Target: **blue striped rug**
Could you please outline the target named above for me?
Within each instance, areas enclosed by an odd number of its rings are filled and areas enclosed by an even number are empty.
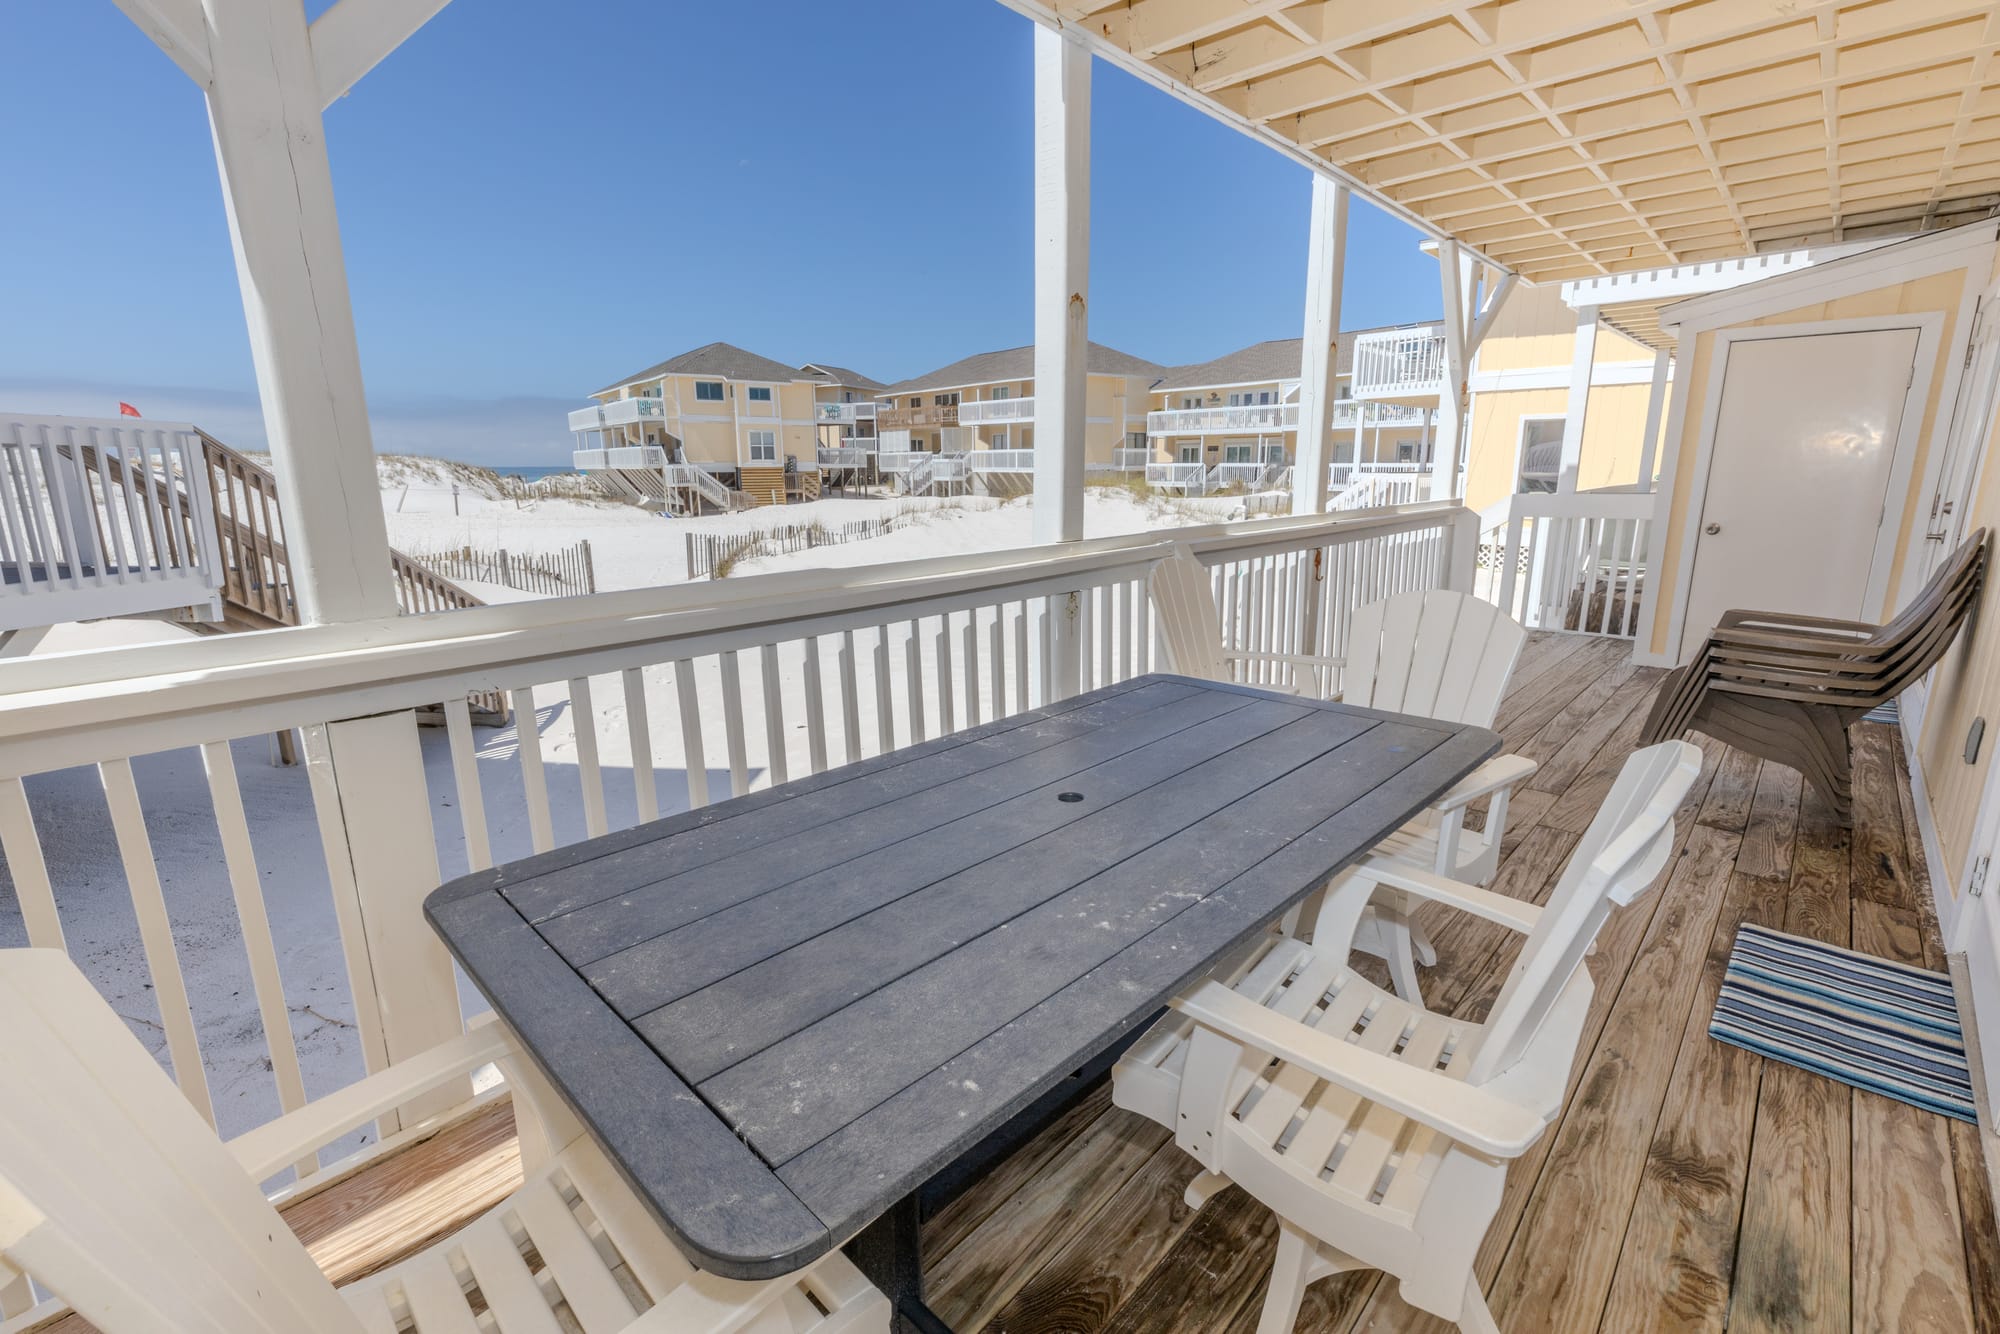
[[[1950,977],[1747,923],[1738,930],[1709,1030],[1713,1038],[1832,1079],[1968,1122],[1976,1120],[1963,1036]]]

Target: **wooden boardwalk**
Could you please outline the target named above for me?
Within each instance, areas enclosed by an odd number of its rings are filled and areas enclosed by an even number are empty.
[[[1704,1030],[1736,925],[1751,920],[1932,967],[1943,967],[1900,754],[1890,728],[1864,725],[1857,733],[1856,826],[1844,832],[1792,772],[1715,744],[1677,824],[1683,847],[1663,887],[1612,919],[1592,961],[1598,996],[1563,1117],[1515,1167],[1479,1268],[1501,1326],[1509,1331],[1838,1330],[2000,1331],[2000,1242],[1976,1130],[1723,1047]],[[1179,1198],[1195,1167],[1150,1123],[1110,1108],[1101,1090],[927,1225],[932,1305],[960,1331],[1249,1334],[1254,1328],[1276,1237],[1270,1215],[1233,1189],[1192,1215]],[[1544,634],[1530,640],[1498,722],[1510,747],[1543,765],[1516,806],[1497,889],[1530,900],[1545,895],[1637,735],[1659,673],[1630,667],[1621,643]],[[519,1175],[504,1106],[285,1211],[332,1273],[342,1280],[379,1267],[501,1196]],[[1441,963],[1425,980],[1434,1005],[1476,1014],[1489,1005],[1513,956],[1496,931],[1457,923],[1436,928]],[[1398,1301],[1393,1283],[1359,1272],[1309,1289],[1300,1334],[1445,1329]]]

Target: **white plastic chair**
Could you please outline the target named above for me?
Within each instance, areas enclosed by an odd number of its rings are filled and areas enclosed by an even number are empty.
[[[1306,1286],[1321,1277],[1362,1267],[1394,1275],[1408,1304],[1481,1334],[1497,1331],[1473,1272],[1474,1259],[1502,1198],[1507,1162],[1529,1147],[1558,1114],[1593,992],[1585,957],[1611,911],[1643,894],[1666,866],[1674,839],[1672,816],[1699,772],[1700,752],[1684,742],[1668,742],[1630,756],[1544,908],[1384,861],[1357,867],[1336,881],[1319,910],[1312,943],[1274,936],[1234,987],[1212,980],[1195,987],[1114,1069],[1114,1103],[1163,1123],[1206,1170],[1186,1192],[1195,1208],[1230,1182],[1241,1186],[1280,1217],[1280,1242],[1258,1334],[1283,1334],[1293,1328]],[[1346,942],[1373,895],[1384,887],[1483,918],[1527,937],[1485,1024],[1429,1012],[1365,981],[1348,967]]]
[[[1526,637],[1526,630],[1495,606],[1462,593],[1439,589],[1411,591],[1355,609],[1350,620],[1344,658],[1237,652],[1223,649],[1220,622],[1207,571],[1184,543],[1178,545],[1149,575],[1149,590],[1170,669],[1206,679],[1234,680],[1233,663],[1268,661],[1314,668],[1314,693],[1323,697],[1338,679],[1342,702],[1480,727],[1492,726]],[[1440,875],[1484,885],[1496,874],[1512,790],[1537,770],[1532,760],[1503,754],[1486,762],[1369,854],[1429,868]],[[1415,906],[1401,893],[1385,890],[1355,937],[1354,947],[1385,959],[1400,996],[1421,1003],[1416,963],[1435,964],[1435,948],[1411,916]],[[1474,831],[1463,826],[1470,805],[1490,800],[1483,829]]]
[[[829,1334],[888,1330],[888,1303],[840,1253],[832,1253],[801,1274],[763,1283],[736,1282],[693,1270],[580,1126],[527,1064],[500,1023],[487,1023],[223,1144],[63,953],[31,949],[0,952],[0,1066],[14,1076],[0,1101],[0,1288],[27,1274],[107,1334],[161,1334],[218,1330],[291,1334],[389,1334],[412,1323],[419,1334],[466,1334],[495,1325],[506,1334],[617,1331],[652,1334]],[[483,1216],[405,1261],[335,1290],[256,1184],[386,1112],[497,1060],[507,1067],[528,1170],[523,1186]],[[475,1291],[492,1320],[475,1320]]]

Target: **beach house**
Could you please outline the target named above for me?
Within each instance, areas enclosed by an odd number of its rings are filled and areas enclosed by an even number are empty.
[[[0,663],[0,1331],[576,1329],[829,1334],[1007,1331],[1977,1331],[1999,1328],[2000,913],[1990,877],[2000,846],[2000,591],[1987,571],[2000,509],[2000,10],[1987,0],[1439,0],[1373,7],[1306,0],[1012,0],[1032,49],[1033,348],[969,359],[875,398],[885,458],[1031,454],[1031,541],[1015,548],[398,615],[323,121],[439,7],[435,1],[120,0],[208,103],[184,130],[215,148],[270,443],[296,626]],[[1084,531],[1088,471],[1141,449],[1163,369],[1091,345],[1091,81],[1109,65],[1311,173],[1289,515],[1095,535]],[[607,388],[580,428],[603,450],[682,451],[736,477],[815,450],[817,378],[714,347]],[[50,547],[108,502],[63,483],[0,486],[1,599],[166,573],[156,549]],[[1335,340],[1356,194],[1432,238],[1440,320],[1356,338],[1346,401]],[[1429,500],[1329,513],[1349,400],[1430,410]],[[177,514],[194,473],[146,459],[131,420],[23,428],[3,421],[0,454],[88,483],[119,458]],[[269,762],[278,732],[298,738],[303,765]],[[1281,395],[1282,363],[1234,392]]]
[[[903,488],[916,492],[975,486],[994,494],[1018,494],[1031,487],[1036,444],[1035,347],[1031,345],[975,354],[887,387],[878,396],[878,431],[883,471],[893,475],[919,469],[915,476],[902,476]],[[1103,345],[1090,343],[1085,361],[1084,432],[1079,444],[1088,465],[1142,466],[1146,447],[1146,415],[1151,392],[1166,368]],[[930,461],[914,457],[924,453],[940,456]]]
[[[1255,488],[1284,483],[1295,456],[1303,341],[1293,338],[1264,341],[1204,362],[1171,368],[1155,387],[1152,410],[1148,415],[1149,479],[1165,488],[1201,490],[1231,485]],[[1385,503],[1423,498],[1411,487],[1429,468],[1429,444],[1435,404],[1370,403],[1352,397],[1352,361],[1359,332],[1341,333],[1335,368],[1335,400],[1331,422],[1339,443],[1329,464],[1338,493],[1360,485],[1348,502]],[[1382,483],[1356,480],[1358,473],[1411,473],[1398,495],[1376,490]]]
[[[735,494],[737,503],[772,504],[818,495],[818,453],[823,425],[852,428],[854,422],[822,422],[822,397],[837,405],[844,393],[866,393],[865,385],[841,386],[824,371],[795,368],[720,341],[672,357],[592,393],[595,406],[571,412],[568,425],[579,444],[572,458],[578,470],[613,475],[613,484],[665,499],[678,513],[706,504],[726,507],[733,502],[716,488]]]

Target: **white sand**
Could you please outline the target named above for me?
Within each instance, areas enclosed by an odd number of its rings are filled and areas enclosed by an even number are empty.
[[[509,500],[478,471],[431,460],[384,459],[384,501],[392,544],[429,551],[463,544],[545,554],[589,538],[601,590],[680,581],[685,575],[685,535],[818,520],[830,524],[912,508],[908,500],[841,499],[692,520],[663,519],[622,504],[562,499]],[[134,762],[222,1131],[235,1134],[276,1114],[277,1102],[198,751],[174,751]],[[308,1089],[322,1093],[359,1075],[361,1064],[315,816],[303,768],[276,766],[268,738],[250,736],[233,747]],[[167,1051],[96,769],[81,767],[35,777],[27,783],[71,952],[163,1061]],[[981,500],[939,505],[879,538],[742,562],[732,577],[779,569],[853,565],[1022,546],[1029,542],[1030,504]],[[536,689],[535,726],[540,733],[557,842],[585,836],[573,714],[564,684]],[[516,726],[478,732],[478,764],[496,859],[530,853]],[[1086,498],[1086,534],[1095,537],[1237,516],[1241,504],[1142,502],[1123,490],[1093,487]],[[611,827],[635,823],[637,810],[621,680],[614,676],[593,679],[593,701]],[[688,786],[672,668],[664,664],[645,671],[652,754],[662,813],[687,807]],[[458,802],[443,731],[421,733],[442,877],[467,870]],[[765,733],[760,660],[753,653],[742,660],[747,775],[753,787],[769,782],[773,745]],[[793,715],[803,694],[803,645],[787,645],[778,655],[787,713],[778,744],[794,777],[810,770],[804,719]],[[712,660],[695,666],[704,706],[704,763],[715,800],[729,793],[718,667]],[[44,652],[171,638],[186,633],[153,621],[61,628],[43,645]],[[905,745],[912,735],[903,678],[905,630],[899,627],[890,644],[894,741]],[[878,749],[871,636],[861,636],[861,753]],[[834,639],[823,642],[830,763],[843,763]],[[922,632],[925,734],[940,727],[933,621]],[[0,880],[0,946],[26,943],[10,880]],[[481,584],[472,590],[497,602],[527,595]],[[467,1010],[481,1004],[467,989]]]

